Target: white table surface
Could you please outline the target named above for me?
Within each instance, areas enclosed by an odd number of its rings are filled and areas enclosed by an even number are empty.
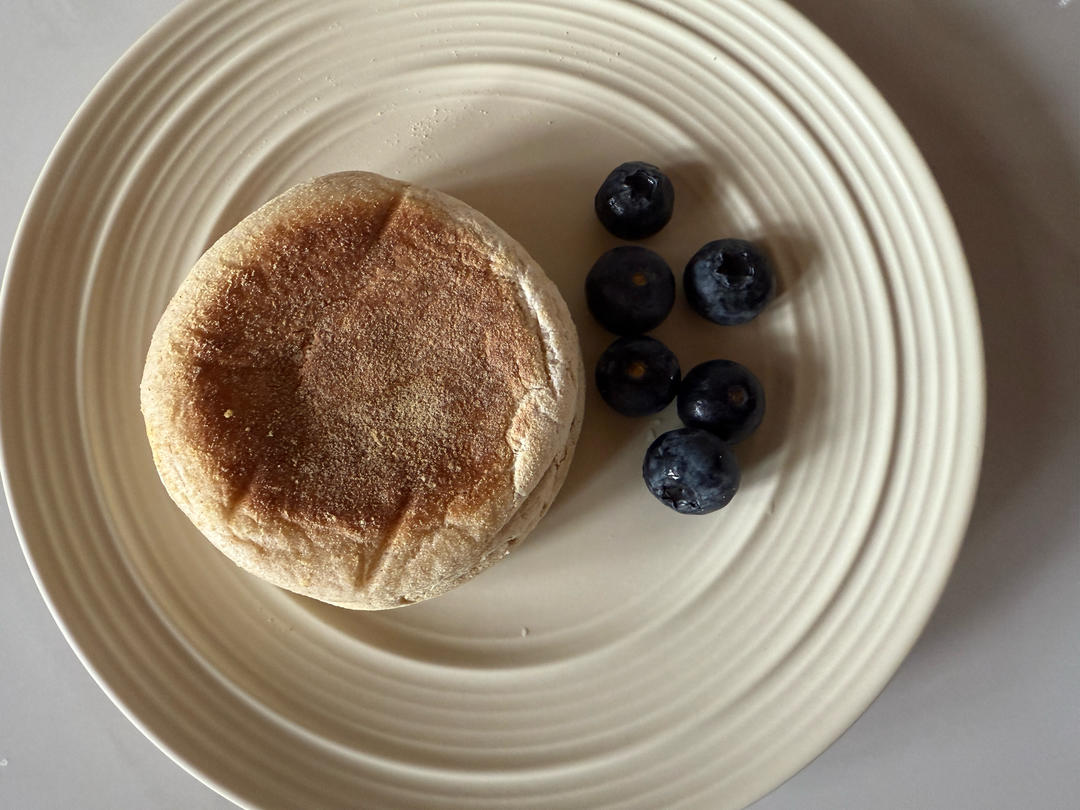
[[[849,731],[811,765],[754,806],[755,810],[995,810],[1080,808],[1080,0],[794,0],[796,6],[836,41],[877,85],[911,131],[940,183],[964,242],[979,298],[987,353],[989,406],[985,464],[972,524],[949,586],[921,640],[880,697]],[[84,671],[49,615],[25,564],[5,505],[0,520],[0,809],[228,808],[232,806],[175,765],[127,721]],[[0,0],[0,249],[6,252],[35,178],[67,121],[98,79],[134,40],[176,4],[174,0]]]

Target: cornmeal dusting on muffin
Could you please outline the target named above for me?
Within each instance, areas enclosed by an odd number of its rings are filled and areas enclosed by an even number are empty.
[[[305,221],[302,228],[283,227],[261,239],[259,246],[228,257],[233,271],[218,293],[203,304],[199,326],[189,331],[187,352],[193,357],[189,407],[206,448],[217,450],[223,481],[254,509],[324,514],[377,540],[396,528],[407,508],[410,522],[440,524],[452,510],[472,510],[491,497],[515,460],[507,438],[517,403],[531,386],[548,386],[543,346],[509,289],[510,281],[495,274],[482,245],[433,218],[422,206],[404,205],[400,195],[387,201],[380,218],[361,217],[344,204]],[[254,425],[259,435],[288,438],[286,442],[265,442],[246,436]],[[358,266],[352,273],[333,272],[352,260]],[[233,417],[240,412],[250,415],[242,430]],[[222,401],[231,402],[222,420],[215,417]]]

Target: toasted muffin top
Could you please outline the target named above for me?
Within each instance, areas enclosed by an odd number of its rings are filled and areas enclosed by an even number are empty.
[[[449,196],[368,173],[346,171],[296,186],[262,207],[217,241],[188,274],[163,316],[151,341],[142,386],[142,406],[156,463],[168,492],[206,536],[239,564],[281,586],[329,601],[361,607],[390,607],[441,593],[490,557],[495,540],[568,444],[579,400],[580,356],[574,329],[560,295],[524,250],[484,216]]]

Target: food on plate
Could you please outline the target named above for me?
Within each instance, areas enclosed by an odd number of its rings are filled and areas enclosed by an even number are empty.
[[[771,263],[761,249],[746,240],[727,238],[709,242],[696,252],[686,265],[683,278],[686,295],[691,306],[698,314],[720,325],[736,325],[750,321],[760,313],[773,295],[775,284]]]
[[[757,377],[744,366],[734,361],[718,359],[701,363],[690,370],[683,378],[677,398],[678,415],[685,425],[707,429],[725,441],[734,444],[746,438],[761,424],[765,411],[765,396],[763,388]]]
[[[619,337],[602,354],[595,369],[595,382],[602,399],[612,408],[625,416],[643,416],[662,411],[676,396],[681,375],[677,357],[660,341],[649,336]]]
[[[366,172],[342,172],[296,185],[260,208],[219,239],[197,262],[165,310],[150,343],[140,393],[147,434],[161,479],[172,498],[204,535],[238,565],[274,585],[354,610],[390,608],[435,597],[467,581],[507,554],[542,518],[566,477],[583,417],[583,374],[576,330],[559,291],[522,247],[483,214],[442,193]]]
[[[656,165],[638,161],[622,163],[611,171],[599,188],[594,199],[594,210],[599,220],[608,231],[620,239],[635,240],[651,236],[663,228],[672,217],[675,194],[672,182]]]
[[[611,408],[627,416],[644,416],[660,412],[677,396],[677,413],[686,427],[663,433],[647,449],[642,470],[646,486],[655,497],[680,514],[707,514],[725,506],[739,489],[740,469],[731,445],[755,432],[765,415],[765,391],[755,375],[738,362],[720,359],[700,363],[681,379],[678,357],[660,341],[642,334],[659,326],[674,307],[675,281],[668,264],[657,252],[633,245],[609,249],[592,265],[585,282],[587,304],[593,317],[608,330],[621,335],[601,356],[594,371],[598,393]],[[683,282],[688,302],[698,314],[720,325],[737,325],[753,320],[773,297],[776,282],[770,260],[760,248],[746,240],[727,238],[708,242],[694,254],[684,269]],[[653,164],[636,162],[622,164],[609,175],[595,197],[595,211],[608,230],[620,238],[633,239],[654,234],[670,220],[675,192],[670,180]]]
[[[674,306],[676,284],[674,274],[665,260],[656,252],[640,246],[620,246],[607,251],[598,258],[587,275],[585,285],[587,305],[594,318],[609,331],[622,335],[642,334],[660,325]]]
[[[740,470],[734,454],[728,445],[715,435],[703,429],[684,427],[665,432],[652,442],[645,454],[642,470],[644,480],[650,492],[663,503],[679,513],[699,515],[716,511],[729,503],[737,491],[740,481]]]

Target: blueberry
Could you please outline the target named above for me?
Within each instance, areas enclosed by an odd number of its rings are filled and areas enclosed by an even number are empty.
[[[648,163],[636,161],[621,164],[609,174],[598,190],[594,200],[594,207],[598,218],[607,230],[618,238],[631,240],[645,238],[659,231],[671,219],[674,202],[674,188],[669,178],[657,167]]]
[[[689,302],[693,309],[705,318],[723,325],[733,325],[747,322],[758,315],[772,296],[774,289],[774,275],[770,262],[760,249],[749,242],[737,239],[722,239],[707,243],[689,260],[684,273],[684,285]]]
[[[651,330],[661,323],[672,309],[675,297],[675,277],[668,264],[656,253],[646,248],[637,246],[620,246],[605,252],[594,264],[587,275],[585,285],[587,303],[590,311],[599,323],[611,332],[623,335],[639,334]]]
[[[661,434],[646,451],[642,468],[643,477],[650,492],[667,506],[682,514],[705,514],[723,508],[734,497],[740,482],[740,471],[733,451],[717,436],[701,428],[679,428]]]
[[[760,424],[765,412],[765,400],[764,391],[758,379],[743,365],[729,360],[713,360],[695,366],[684,378],[680,387],[677,403],[679,417],[687,426],[706,429],[728,443],[736,443],[750,435]]]
[[[603,353],[597,363],[595,378],[598,391],[606,403],[618,412],[628,416],[642,416],[658,412],[674,399],[678,389],[681,373],[677,358],[662,342],[647,336],[617,338]]]

